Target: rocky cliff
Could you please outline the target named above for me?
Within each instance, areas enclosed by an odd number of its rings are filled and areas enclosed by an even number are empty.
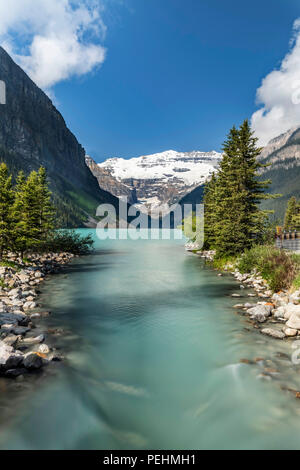
[[[6,83],[6,104],[0,106],[0,161],[5,161],[14,175],[18,170],[22,169],[27,173],[42,166],[46,168],[61,222],[65,226],[83,226],[89,217],[94,215],[96,207],[103,202],[108,202],[116,205],[118,201],[115,197],[99,188],[97,181],[90,171],[85,162],[85,151],[68,128],[62,116],[54,106],[46,94],[38,88],[20,67],[16,65],[9,55],[0,46],[0,79]]]
[[[272,181],[269,192],[276,194],[282,194],[282,197],[274,200],[270,200],[263,203],[263,208],[270,209],[275,211],[274,217],[278,222],[282,222],[288,199],[295,195],[300,200],[300,128],[294,128],[269,142],[262,152],[260,157],[261,163],[270,165],[263,170],[263,179],[271,179]]]

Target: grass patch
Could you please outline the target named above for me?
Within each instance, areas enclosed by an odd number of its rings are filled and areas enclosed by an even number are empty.
[[[236,265],[237,261],[237,257],[215,257],[212,263],[214,268],[221,271],[224,270],[230,265],[232,265],[233,268],[233,270]]]
[[[293,283],[292,287],[297,290],[300,289],[300,274],[298,274],[298,275],[295,279]]]
[[[6,267],[14,269],[19,270],[20,268],[18,264],[14,262],[6,260],[2,260],[1,262],[0,260],[0,266],[2,267]]]

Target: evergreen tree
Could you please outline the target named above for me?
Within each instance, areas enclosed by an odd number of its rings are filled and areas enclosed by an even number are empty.
[[[292,230],[296,228],[297,223],[297,219],[299,215],[299,203],[297,203],[296,197],[292,197],[288,202],[287,209],[285,214],[284,225],[284,229],[287,230]]]
[[[259,204],[262,199],[274,197],[264,193],[271,181],[261,182],[259,178],[259,169],[263,166],[256,160],[262,149],[257,147],[257,140],[253,135],[247,120],[237,130],[234,126],[230,131],[228,137],[223,146],[223,156],[220,166],[220,170],[213,183],[213,189],[209,183],[204,200],[206,207],[206,215],[208,219],[205,225],[208,232],[206,239],[211,248],[216,249],[218,256],[230,256],[241,252],[253,245],[262,231],[268,217],[268,212],[259,210]]]
[[[38,248],[47,238],[54,226],[54,209],[51,202],[51,194],[48,188],[46,173],[45,168],[40,168],[39,172],[32,171],[26,180],[23,172],[18,175],[15,193],[14,215],[15,223],[14,242],[15,250],[19,252],[22,257],[26,251],[34,250]]]
[[[41,167],[38,173],[38,193],[39,201],[40,235],[41,239],[47,238],[48,234],[54,229],[54,225],[55,209],[52,203],[51,198],[51,193],[49,189],[48,184],[46,172],[45,168]]]
[[[295,231],[296,230],[300,230],[300,203],[299,201],[297,208],[297,212],[294,216],[292,222]]]
[[[216,181],[217,179],[215,173],[213,173],[211,180],[206,184],[204,192],[204,201],[203,199],[205,209],[204,220],[204,244],[203,248],[208,250],[214,246],[214,230],[213,230],[215,222],[216,212],[215,196],[216,186]]]
[[[12,182],[12,177],[9,175],[7,167],[3,162],[0,166],[0,258],[2,259],[5,251],[9,250],[11,246],[11,236],[13,228],[13,222],[12,211],[14,200],[14,194]]]
[[[28,236],[28,232],[27,227],[24,216],[24,200],[26,181],[25,175],[23,171],[20,171],[18,175],[16,180],[15,193],[15,197],[13,209],[14,229],[12,239],[13,250],[19,253],[22,260],[24,252],[29,248]]]

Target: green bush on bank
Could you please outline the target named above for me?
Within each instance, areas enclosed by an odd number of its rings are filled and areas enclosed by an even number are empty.
[[[90,234],[86,236],[81,235],[74,230],[65,229],[61,229],[50,233],[46,241],[42,244],[41,249],[44,252],[49,252],[49,251],[58,253],[63,252],[71,253],[75,255],[83,255],[89,253],[94,243],[92,238]]]
[[[297,288],[297,284],[300,284],[300,256],[282,250],[271,245],[265,246],[256,246],[246,251],[239,259],[237,263],[237,269],[242,273],[248,273],[254,270],[259,271],[264,279],[267,281],[271,289],[275,292],[293,287]]]

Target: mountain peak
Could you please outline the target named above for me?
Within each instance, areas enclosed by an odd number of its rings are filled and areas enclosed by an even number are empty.
[[[130,199],[144,205],[148,208],[162,204],[172,204],[179,201],[183,197],[197,187],[203,185],[210,177],[213,172],[218,168],[222,155],[216,151],[208,152],[197,151],[187,152],[179,152],[175,150],[168,150],[159,153],[126,159],[122,158],[111,158],[97,165],[92,165],[87,161],[93,173],[98,179],[100,187],[109,191],[120,198],[131,196]]]

